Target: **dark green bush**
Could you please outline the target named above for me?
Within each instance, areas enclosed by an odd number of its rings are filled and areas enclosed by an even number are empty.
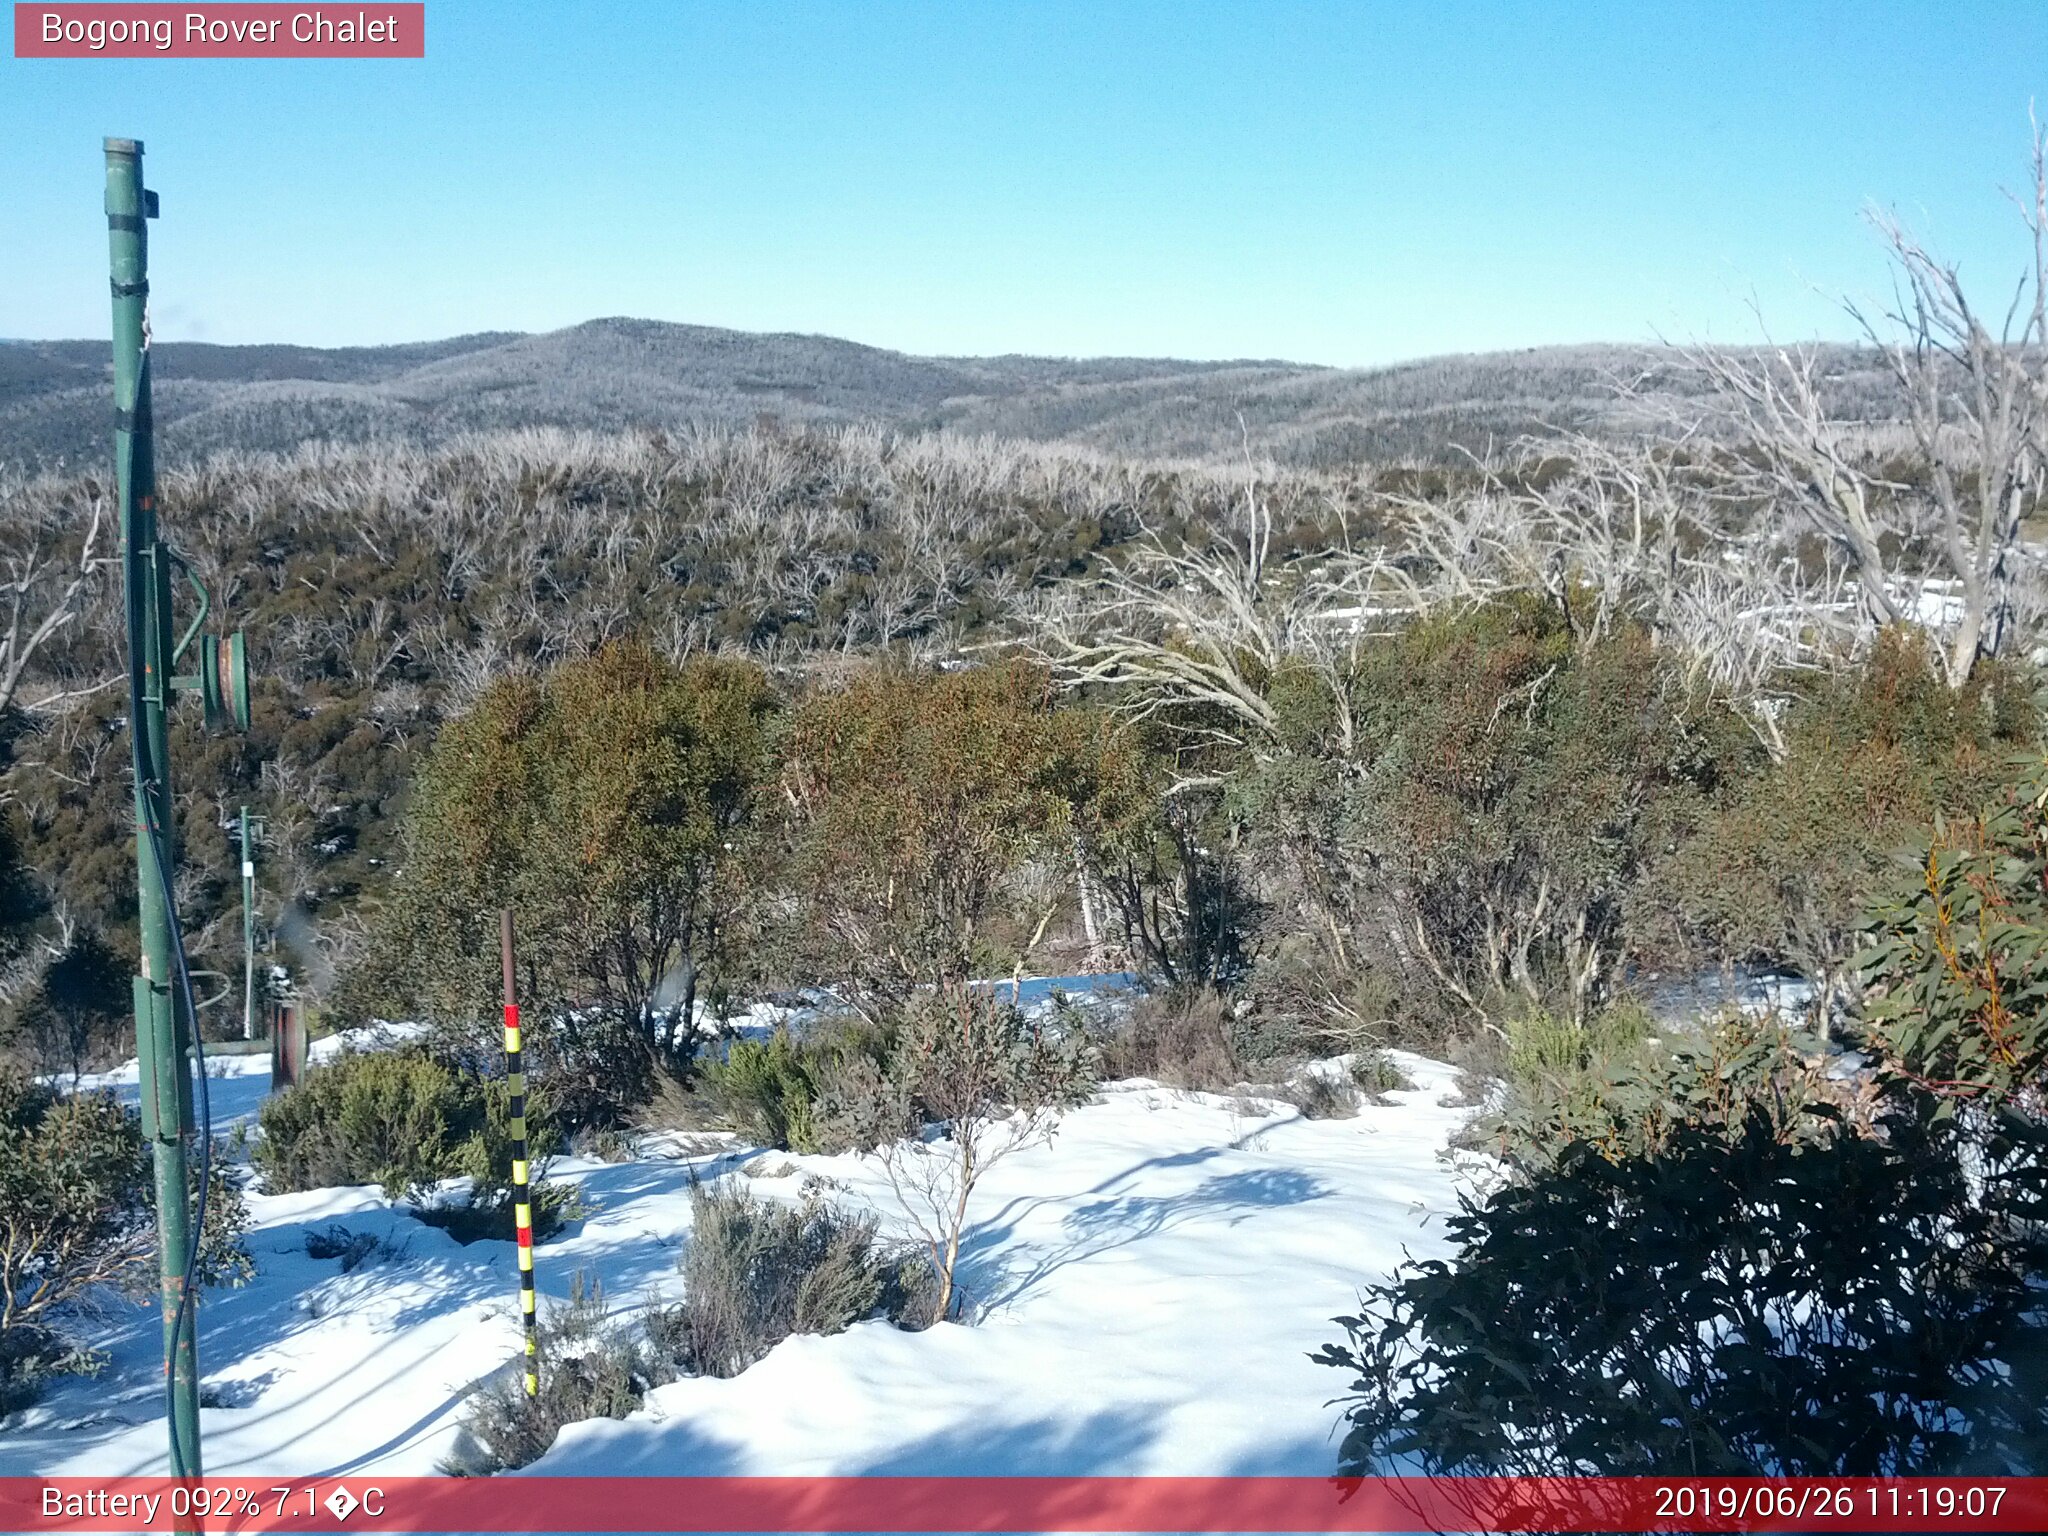
[[[1504,1074],[1514,1091],[1541,1093],[1546,1088],[1588,1072],[1598,1074],[1612,1068],[1623,1068],[1651,1032],[1651,1020],[1640,1004],[1622,994],[1581,1022],[1536,1006],[1515,1011],[1506,1019]]]
[[[698,656],[679,666],[633,636],[539,674],[503,676],[442,730],[418,775],[403,829],[407,875],[374,929],[366,977],[354,988],[354,1005],[450,1024],[473,1021],[497,989],[497,913],[508,905],[519,911],[531,1062],[553,1086],[565,1127],[618,1126],[654,1095],[656,1070],[687,1076],[696,1036],[687,1025],[699,1003],[714,1003],[753,962],[742,917],[751,885],[742,878],[758,787],[771,768],[767,729],[778,702],[764,671],[750,664]]]
[[[813,1126],[819,1152],[873,1151],[916,1130],[917,1123],[900,1076],[892,1071],[891,1046],[886,1036],[868,1036],[865,1044],[830,1055],[820,1070]]]
[[[2048,1274],[2048,1131],[2008,1114],[1976,1136],[1940,1115],[1931,1095],[1893,1080],[1879,1105],[1879,1135],[1854,1134],[1825,1103],[1803,1106],[1812,1127],[1794,1134],[1764,1111],[1715,1125],[1687,1119],[1642,1153],[1610,1158],[1594,1141],[1572,1141],[1552,1164],[1467,1207],[1450,1225],[1455,1257],[1408,1266],[1367,1294],[1344,1343],[1326,1346],[1314,1358],[1354,1374],[1340,1467],[1347,1473],[1376,1473],[1398,1458],[1428,1474],[1668,1474],[1673,1470],[1760,1475],[2023,1474],[2048,1470],[2048,1333],[2039,1302]]]
[[[40,981],[19,1006],[6,1033],[6,1042],[39,1071],[77,1075],[117,1064],[132,1032],[130,964],[95,931],[79,932],[43,972]]]

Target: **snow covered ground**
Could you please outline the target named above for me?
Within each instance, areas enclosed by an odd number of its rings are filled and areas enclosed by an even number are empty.
[[[1330,1321],[1405,1256],[1439,1253],[1460,1180],[1438,1153],[1470,1110],[1456,1107],[1452,1068],[1395,1052],[1416,1088],[1346,1120],[1307,1121],[1292,1107],[1120,1082],[1065,1118],[1054,1141],[999,1162],[977,1192],[960,1276],[982,1319],[911,1334],[871,1321],[835,1337],[793,1337],[736,1379],[692,1378],[657,1389],[631,1419],[574,1424],[531,1472],[551,1474],[1048,1473],[1327,1474],[1334,1466],[1335,1397],[1347,1382],[1305,1356],[1340,1333]],[[242,1290],[211,1292],[200,1313],[206,1464],[212,1475],[430,1474],[458,1446],[465,1395],[519,1351],[512,1245],[460,1245],[364,1188],[250,1197],[257,1279]],[[578,1269],[597,1277],[620,1315],[681,1292],[677,1262],[690,1235],[689,1177],[743,1178],[756,1192],[794,1199],[807,1175],[832,1181],[831,1197],[902,1221],[873,1158],[794,1156],[731,1144],[690,1153],[658,1137],[632,1162],[560,1161],[553,1176],[577,1183],[592,1214],[537,1252],[543,1296],[565,1297]],[[0,1476],[161,1472],[165,1439],[154,1314],[125,1308],[106,1321],[107,1373],[62,1383],[0,1433]],[[351,1273],[305,1254],[306,1235],[333,1222],[388,1238],[397,1251]],[[267,1062],[222,1079],[217,1121],[249,1116],[267,1085]]]

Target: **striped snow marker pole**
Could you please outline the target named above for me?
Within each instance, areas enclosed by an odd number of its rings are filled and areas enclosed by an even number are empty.
[[[512,1182],[526,1360],[524,1387],[529,1401],[538,1396],[538,1355],[536,1301],[533,1266],[533,1234],[530,1197],[525,1083],[520,1018],[516,1000],[512,910],[501,911],[501,955],[503,975],[505,1045],[512,1144]]]

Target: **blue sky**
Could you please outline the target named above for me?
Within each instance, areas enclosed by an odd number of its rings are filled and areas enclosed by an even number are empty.
[[[376,343],[491,329],[542,330],[609,313],[840,336],[917,352],[1256,356],[1359,366],[1439,353],[1590,340],[1752,336],[1751,295],[1779,336],[1843,334],[1830,294],[1875,292],[1885,269],[1859,211],[1872,199],[1893,205],[1992,293],[2018,277],[2019,224],[1999,190],[2024,176],[2029,98],[2048,115],[2048,3],[1712,3],[1142,3],[961,0],[951,3],[499,3],[429,0],[425,61],[0,61],[0,337],[102,336],[107,328],[99,140],[108,133],[143,138],[165,213],[152,238],[156,334],[167,339]]]

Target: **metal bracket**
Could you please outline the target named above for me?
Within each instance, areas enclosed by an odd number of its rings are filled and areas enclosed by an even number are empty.
[[[211,600],[207,589],[189,563],[173,548],[164,544],[163,549],[173,565],[184,574],[197,593],[199,600],[199,610],[174,648],[171,657],[171,665],[175,666],[184,655],[194,637],[198,634],[210,612]]]

